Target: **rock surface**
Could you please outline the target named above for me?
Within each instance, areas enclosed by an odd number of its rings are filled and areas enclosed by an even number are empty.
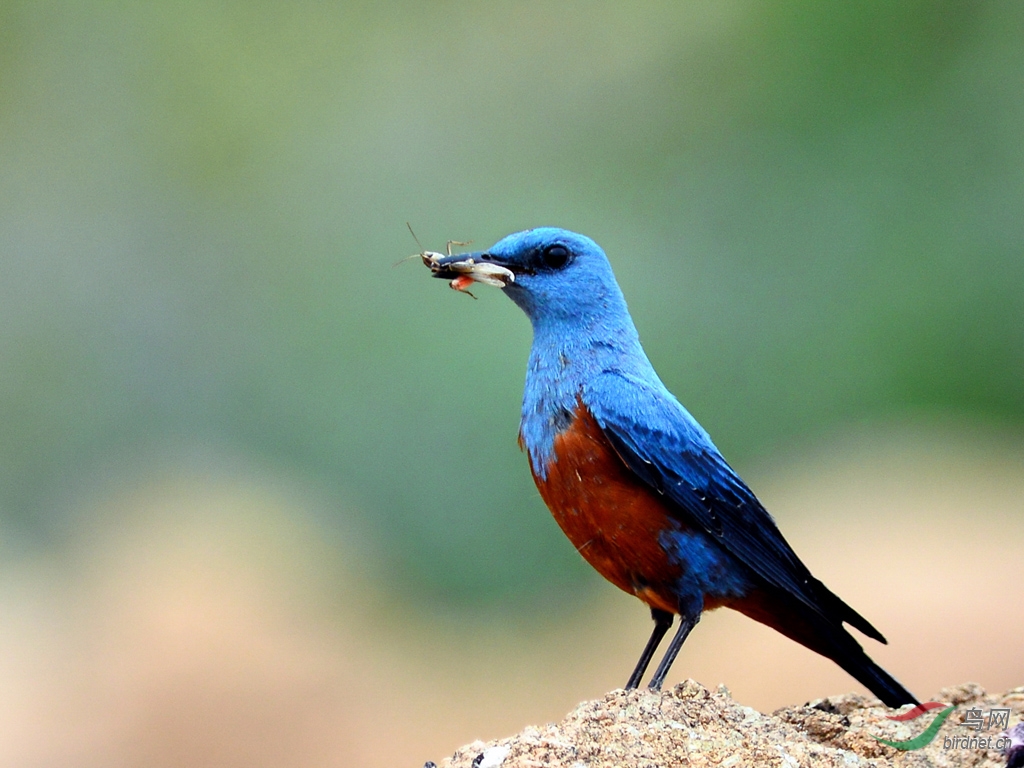
[[[886,719],[892,713],[876,700],[850,693],[764,714],[736,703],[724,687],[713,693],[690,679],[667,692],[613,690],[602,699],[581,703],[560,723],[528,728],[513,737],[489,743],[473,742],[440,763],[440,768],[479,768],[482,762],[490,764],[501,758],[501,768],[600,768],[615,766],[650,768],[672,766],[767,766],[798,767],[967,766],[986,768],[1006,765],[1006,757],[998,750],[957,746],[952,737],[978,736],[998,739],[1001,728],[973,730],[963,723],[966,711],[974,707],[986,714],[994,708],[1009,708],[1009,727],[1024,719],[1024,685],[1003,695],[987,695],[981,687],[971,683],[941,690],[934,700],[957,705],[929,745],[905,752],[878,742],[873,736],[901,742],[918,736],[936,716],[936,710],[904,723]]]

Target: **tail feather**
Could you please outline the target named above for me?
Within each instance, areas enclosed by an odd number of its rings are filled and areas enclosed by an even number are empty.
[[[827,588],[822,582],[812,577],[813,585],[819,597],[829,608],[829,612],[840,617],[842,621],[851,625],[867,636],[887,645],[887,640],[880,632],[855,610]]]
[[[834,659],[840,666],[871,691],[887,706],[891,708],[898,708],[906,704],[920,704],[916,697],[887,672],[871,659],[860,649],[859,658],[852,658]]]
[[[917,698],[869,657],[857,641],[843,626],[842,621],[849,621],[847,612],[843,611],[834,619],[809,608],[805,604],[786,594],[768,589],[760,589],[729,606],[760,622],[769,626],[795,641],[833,661],[868,689],[888,707],[897,708],[906,704],[919,704]],[[869,635],[885,642],[877,631],[836,596],[836,601],[860,619],[859,623],[849,622],[859,629],[862,622],[874,631]]]

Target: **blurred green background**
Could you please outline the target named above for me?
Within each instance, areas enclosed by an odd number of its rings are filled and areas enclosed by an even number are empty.
[[[567,583],[593,583],[542,508],[514,442],[529,333],[528,322],[496,291],[483,291],[479,305],[449,294],[417,265],[391,270],[394,261],[418,249],[404,226],[410,220],[425,248],[439,250],[450,237],[486,245],[517,229],[550,223],[586,232],[604,246],[613,262],[650,355],[664,378],[738,466],[849,424],[894,414],[954,412],[1021,427],[1024,410],[1024,14],[1019,4],[994,2],[818,3],[172,3],[155,4],[8,2],[0,5],[0,499],[5,540],[45,547],[77,530],[68,499],[136,462],[172,454],[205,463],[226,456],[271,463],[351,502],[380,578],[431,603],[493,608],[563,599]]]
[[[515,439],[530,331],[527,320],[499,292],[480,288],[478,303],[452,293],[417,264],[391,265],[419,249],[405,228],[408,220],[429,251],[454,238],[485,247],[511,231],[550,223],[587,233],[607,250],[655,367],[742,473],[830,437],[889,420],[960,420],[1022,435],[1024,408],[1024,6],[1015,2],[397,3],[248,2],[66,3],[0,2],[0,534],[9,564],[68,550],[93,534],[98,499],[160,468],[279,481],[315,498],[319,526],[355,543],[349,565],[400,605],[456,619],[554,610],[604,587],[566,543],[537,496]]]

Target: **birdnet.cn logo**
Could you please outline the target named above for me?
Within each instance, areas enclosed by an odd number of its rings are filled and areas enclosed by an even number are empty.
[[[960,749],[1005,750],[1011,745],[1011,739],[1007,732],[1009,724],[1010,708],[992,708],[984,712],[977,706],[965,711],[961,726],[968,729],[967,733],[944,736],[942,744],[943,749]],[[916,720],[929,713],[938,710],[925,729],[915,737],[907,740],[889,740],[874,736],[877,741],[900,750],[907,751],[921,749],[932,742],[945,722],[957,706],[931,701],[916,706],[904,713],[897,715],[887,716],[889,720],[904,722]],[[983,728],[987,730],[1002,729],[1000,734],[981,734]]]

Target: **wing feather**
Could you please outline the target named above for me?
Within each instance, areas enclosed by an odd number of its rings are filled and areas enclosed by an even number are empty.
[[[624,463],[644,481],[671,501],[671,508],[687,526],[696,526],[713,536],[722,547],[774,589],[780,590],[832,622],[848,622],[865,634],[884,643],[885,639],[872,625],[812,576],[782,535],[774,521],[749,488],[723,458],[703,428],[663,386],[620,371],[605,371],[585,385],[581,398]]]

